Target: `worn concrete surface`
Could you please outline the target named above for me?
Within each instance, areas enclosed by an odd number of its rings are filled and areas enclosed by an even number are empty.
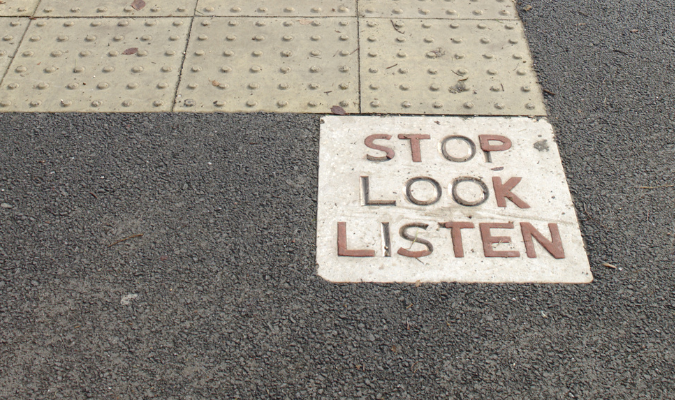
[[[480,283],[589,283],[593,278],[551,125],[544,119],[491,117],[395,116],[323,116],[321,120],[320,158],[317,223],[317,274],[331,282],[428,283],[451,282]],[[534,243],[532,252],[525,249],[523,223],[530,224],[550,241],[549,251]],[[482,140],[493,134],[495,139],[487,142],[493,146],[507,144],[508,148],[497,151],[484,151]],[[501,184],[494,181],[514,183],[511,201],[502,197]],[[340,254],[340,223],[345,225],[343,251],[365,250],[351,256]],[[382,146],[391,153],[368,147],[366,138],[383,134],[371,145]],[[465,224],[454,239],[448,223]],[[425,134],[427,139],[411,140],[401,138],[401,135]],[[485,228],[495,223],[502,224],[500,228]],[[492,233],[500,238],[489,244]]]
[[[333,285],[315,276],[314,255],[318,117],[285,115],[0,115],[0,238],[0,397],[16,399],[57,398],[501,398],[673,398],[674,292],[673,159],[675,152],[673,88],[674,5],[668,1],[563,2],[552,0],[524,2],[520,9],[543,88],[556,95],[547,95],[549,110],[586,241],[595,281],[583,286],[527,285]],[[139,233],[145,234],[108,248],[112,242]]]

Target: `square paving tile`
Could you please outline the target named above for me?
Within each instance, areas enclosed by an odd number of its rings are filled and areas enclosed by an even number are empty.
[[[356,17],[311,19],[299,18],[196,18],[192,30],[174,111],[203,112],[223,111],[232,112],[248,111],[301,112],[329,113],[332,106],[341,106],[348,112],[358,112],[358,46]]]
[[[32,16],[40,0],[3,0],[0,4],[0,17],[13,16]]]
[[[486,117],[327,116],[322,118],[321,131],[317,228],[317,255],[318,275],[332,282],[395,282],[588,283],[592,277],[578,222],[551,126],[545,119]]]
[[[193,16],[197,0],[149,0],[145,1],[123,0],[42,0],[36,12],[36,17],[164,17],[169,16],[180,17]]]
[[[247,0],[233,0],[229,1],[215,0],[199,0],[195,15],[202,16],[251,16],[274,17],[293,17],[297,16],[312,17],[333,17],[356,16],[356,0],[296,0],[292,1],[264,0],[251,1]]]
[[[0,88],[0,100],[5,104],[1,111],[37,111],[41,112],[74,111],[94,112],[99,111],[171,111],[190,22],[187,18],[129,19],[39,19],[32,22]]]
[[[398,20],[367,18],[360,21],[361,97],[362,113],[442,114],[461,115],[546,115],[542,96],[535,73],[521,23],[513,20],[500,21],[488,20],[443,20],[421,19]]]
[[[359,15],[366,17],[411,18],[440,18],[463,19],[517,19],[518,15],[513,0],[359,0]]]
[[[11,62],[26,30],[29,25],[29,18],[0,18],[0,32],[2,32],[0,39],[0,82]]]

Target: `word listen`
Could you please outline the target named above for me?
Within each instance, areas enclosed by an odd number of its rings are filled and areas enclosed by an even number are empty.
[[[534,243],[535,239],[550,255],[557,259],[565,259],[565,254],[557,223],[548,223],[551,239],[548,239],[531,224],[527,222],[520,222],[520,229],[528,258],[537,258]],[[485,257],[494,257],[511,258],[520,257],[520,252],[513,250],[495,250],[493,246],[497,244],[511,244],[511,236],[493,236],[492,229],[514,229],[514,222],[506,223],[478,223]],[[404,257],[417,258],[429,256],[433,253],[434,247],[431,242],[416,235],[411,235],[409,229],[416,228],[426,230],[430,225],[423,223],[410,223],[400,227],[399,234],[402,238],[411,242],[411,246],[416,243],[425,246],[427,250],[412,251],[403,247],[398,249],[397,254]],[[439,227],[449,229],[455,258],[464,258],[464,251],[462,230],[475,229],[475,224],[471,222],[450,221],[439,223]],[[375,250],[369,249],[349,249],[347,242],[347,222],[338,222],[337,227],[338,233],[337,237],[338,257],[375,257]],[[384,221],[381,226],[383,248],[382,256],[391,258],[391,239],[389,223]]]
[[[550,240],[529,222],[520,222],[520,229],[527,257],[536,259],[535,240],[555,259],[566,258],[559,229],[557,223],[548,223]],[[451,195],[456,204],[467,207],[476,207],[485,203],[490,196],[489,188],[481,178],[464,176],[453,179]],[[414,205],[428,207],[438,202],[443,197],[442,188],[438,181],[430,177],[413,177],[406,184],[405,199]],[[511,258],[520,257],[520,252],[515,250],[495,250],[494,245],[511,244],[511,236],[493,236],[492,229],[514,229],[514,222],[506,223],[479,223],[478,227],[485,257],[496,257]],[[443,139],[440,144],[440,152],[446,160],[455,163],[466,162],[474,158],[477,152],[477,147],[473,140],[465,136],[453,135]],[[514,193],[515,187],[522,181],[522,177],[511,177],[504,183],[501,177],[492,177],[492,186],[497,206],[506,209],[508,200],[520,209],[529,209],[530,205]],[[434,246],[430,241],[408,232],[413,228],[427,230],[430,225],[423,223],[409,223],[400,227],[399,234],[402,238],[416,244],[424,246],[425,250],[412,251],[402,247],[395,253],[404,257],[417,258],[429,256],[434,252]],[[365,154],[368,161],[379,163],[389,161],[397,155],[393,149],[375,141],[389,141],[393,136],[384,134],[375,134],[367,137],[363,142],[367,148],[381,152],[381,154]],[[466,221],[439,222],[439,227],[449,229],[455,258],[464,258],[462,231],[476,228],[474,223]],[[337,222],[337,239],[338,257],[376,257],[375,249],[349,249],[347,242],[347,222]],[[491,163],[492,157],[491,153],[509,150],[512,146],[511,140],[502,135],[479,135],[479,147],[485,154],[486,161]],[[360,176],[362,205],[366,207],[379,207],[396,206],[396,200],[373,200],[370,196],[370,176]],[[400,134],[397,139],[409,141],[413,163],[422,163],[422,156],[420,141],[430,139],[430,135],[418,134]],[[381,227],[382,257],[391,257],[391,238],[389,222],[382,222]],[[471,183],[477,186],[483,194],[477,200],[463,198],[458,188],[464,183]],[[419,182],[426,182],[434,188],[434,194],[430,198],[422,199],[413,196],[413,186]],[[451,155],[447,148],[453,143],[463,143],[469,153],[461,157]]]

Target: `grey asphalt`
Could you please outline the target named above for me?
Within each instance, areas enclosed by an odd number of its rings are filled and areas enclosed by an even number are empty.
[[[323,281],[314,271],[319,119],[313,115],[71,114],[0,114],[0,203],[6,203],[0,210],[0,397],[10,399],[94,398],[99,399],[307,398],[512,399],[658,399],[675,398],[674,307],[675,228],[674,224],[675,122],[674,118],[675,4],[669,1],[522,1],[521,11],[573,194],[596,281],[588,285],[336,285]]]

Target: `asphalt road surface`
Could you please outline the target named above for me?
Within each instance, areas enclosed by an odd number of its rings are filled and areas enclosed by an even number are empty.
[[[579,215],[595,279],[590,285],[437,285],[331,284],[316,276],[315,249],[319,117],[310,115],[44,114],[0,114],[0,352],[0,397],[10,399],[53,399],[351,398],[470,399],[569,398],[592,399],[675,398],[674,309],[675,225],[673,221],[675,157],[675,68],[675,4],[669,0],[567,1],[523,1],[520,8]]]

